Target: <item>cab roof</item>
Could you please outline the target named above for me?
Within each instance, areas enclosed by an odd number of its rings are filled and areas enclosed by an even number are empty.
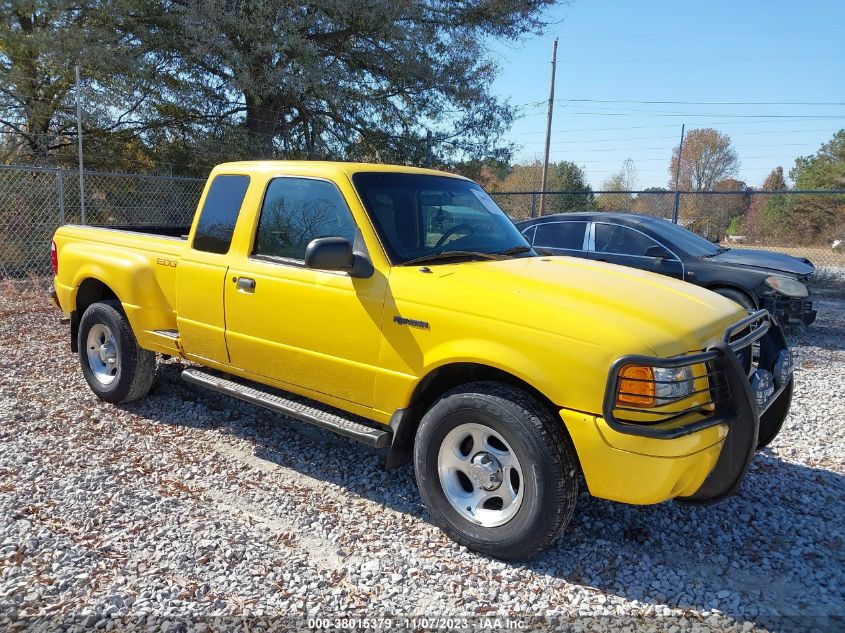
[[[285,173],[299,175],[330,176],[351,175],[355,173],[366,172],[379,172],[433,175],[468,180],[462,176],[438,170],[410,166],[386,164],[363,163],[358,162],[291,160],[259,160],[230,162],[219,164],[213,169],[212,173],[217,174],[222,172],[246,174],[255,173]]]

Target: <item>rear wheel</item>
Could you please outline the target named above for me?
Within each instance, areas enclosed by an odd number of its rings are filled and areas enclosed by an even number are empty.
[[[100,399],[116,404],[137,400],[147,394],[153,383],[156,363],[155,354],[139,346],[119,302],[115,301],[105,301],[93,304],[86,309],[81,319],[78,336],[79,359],[83,374],[91,389]]]
[[[500,558],[514,560],[529,558],[550,544],[570,520],[578,493],[578,468],[574,450],[561,421],[535,399],[524,392],[508,385],[490,382],[477,382],[451,390],[429,409],[420,424],[415,445],[415,465],[418,487],[432,517],[453,540],[470,548]]]

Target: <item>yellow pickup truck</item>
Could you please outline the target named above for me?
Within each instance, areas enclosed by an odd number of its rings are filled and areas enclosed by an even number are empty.
[[[737,488],[755,451],[775,438],[789,410],[793,385],[791,356],[779,325],[766,311],[748,313],[730,300],[682,281],[615,265],[536,253],[486,192],[470,180],[441,172],[407,167],[347,163],[262,161],[221,164],[211,172],[191,227],[120,228],[65,226],[56,231],[52,248],[56,305],[70,318],[71,343],[90,388],[103,400],[119,404],[144,397],[154,381],[156,354],[182,357],[192,363],[181,375],[189,383],[259,405],[385,450],[388,468],[413,461],[420,493],[435,521],[455,540],[471,548],[505,559],[526,559],[548,545],[570,520],[582,476],[591,495],[632,504],[654,504],[670,499],[699,504],[721,500]]]

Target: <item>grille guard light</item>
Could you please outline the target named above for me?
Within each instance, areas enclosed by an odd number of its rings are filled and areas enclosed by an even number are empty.
[[[774,365],[774,377],[779,387],[783,387],[789,380],[794,370],[794,366],[792,356],[789,350],[784,349],[780,352]]]
[[[771,373],[763,369],[757,369],[753,374],[751,380],[751,386],[755,399],[758,410],[762,411],[775,390],[773,378]]]

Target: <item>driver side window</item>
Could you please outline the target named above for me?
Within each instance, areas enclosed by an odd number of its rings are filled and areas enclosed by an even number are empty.
[[[322,237],[342,237],[353,243],[356,232],[356,225],[349,209],[340,192],[334,184],[321,180],[302,178],[281,177],[272,180],[268,186],[262,207],[252,255],[304,261],[306,246],[313,240]]]
[[[647,248],[658,245],[657,242],[639,232],[623,226],[604,223],[595,223],[595,251],[612,254],[646,257]]]

